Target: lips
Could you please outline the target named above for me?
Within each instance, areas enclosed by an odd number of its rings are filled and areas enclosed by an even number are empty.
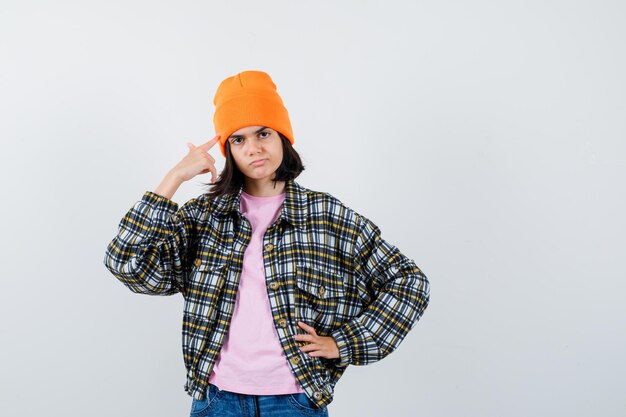
[[[262,165],[266,160],[267,159],[258,159],[260,160],[253,161],[251,164],[251,165],[256,166]]]

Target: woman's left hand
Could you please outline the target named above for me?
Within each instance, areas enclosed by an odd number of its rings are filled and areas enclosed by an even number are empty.
[[[339,358],[339,350],[334,338],[331,336],[318,336],[314,328],[302,322],[298,321],[298,326],[305,330],[308,333],[303,335],[299,334],[294,336],[295,340],[309,342],[309,344],[300,347],[301,351],[309,353],[309,356],[316,357],[321,357],[330,359]]]

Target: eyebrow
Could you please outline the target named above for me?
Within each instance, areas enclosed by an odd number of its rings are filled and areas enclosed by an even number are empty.
[[[240,138],[244,138],[244,136],[242,135],[232,135],[227,139]],[[268,128],[265,126],[261,127],[261,128],[254,132],[256,134]]]

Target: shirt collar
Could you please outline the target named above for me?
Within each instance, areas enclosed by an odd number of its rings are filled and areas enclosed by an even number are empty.
[[[285,198],[280,210],[279,219],[282,218],[294,226],[305,229],[308,212],[307,196],[308,190],[292,179],[285,181]],[[239,216],[243,216],[240,210],[240,200],[243,189],[243,185],[241,185],[236,193],[222,196],[216,198],[213,211],[215,215],[222,217],[235,213]]]

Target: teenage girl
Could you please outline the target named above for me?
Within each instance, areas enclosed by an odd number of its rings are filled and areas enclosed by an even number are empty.
[[[188,154],[168,172],[155,191],[146,191],[120,221],[117,235],[108,245],[103,263],[131,291],[152,295],[171,295],[181,292],[185,300],[182,328],[182,347],[187,376],[184,388],[192,397],[191,416],[328,416],[327,406],[333,399],[334,386],[349,364],[364,365],[376,362],[394,351],[420,318],[429,302],[429,281],[415,263],[382,238],[378,226],[328,193],[307,189],[294,180],[305,168],[293,146],[294,138],[288,114],[269,74],[261,71],[245,71],[222,81],[216,93],[214,123],[217,136],[198,146],[188,143]],[[210,190],[179,207],[171,198],[182,183],[207,172],[211,174]],[[226,163],[218,178],[214,157],[209,152],[217,143]]]

